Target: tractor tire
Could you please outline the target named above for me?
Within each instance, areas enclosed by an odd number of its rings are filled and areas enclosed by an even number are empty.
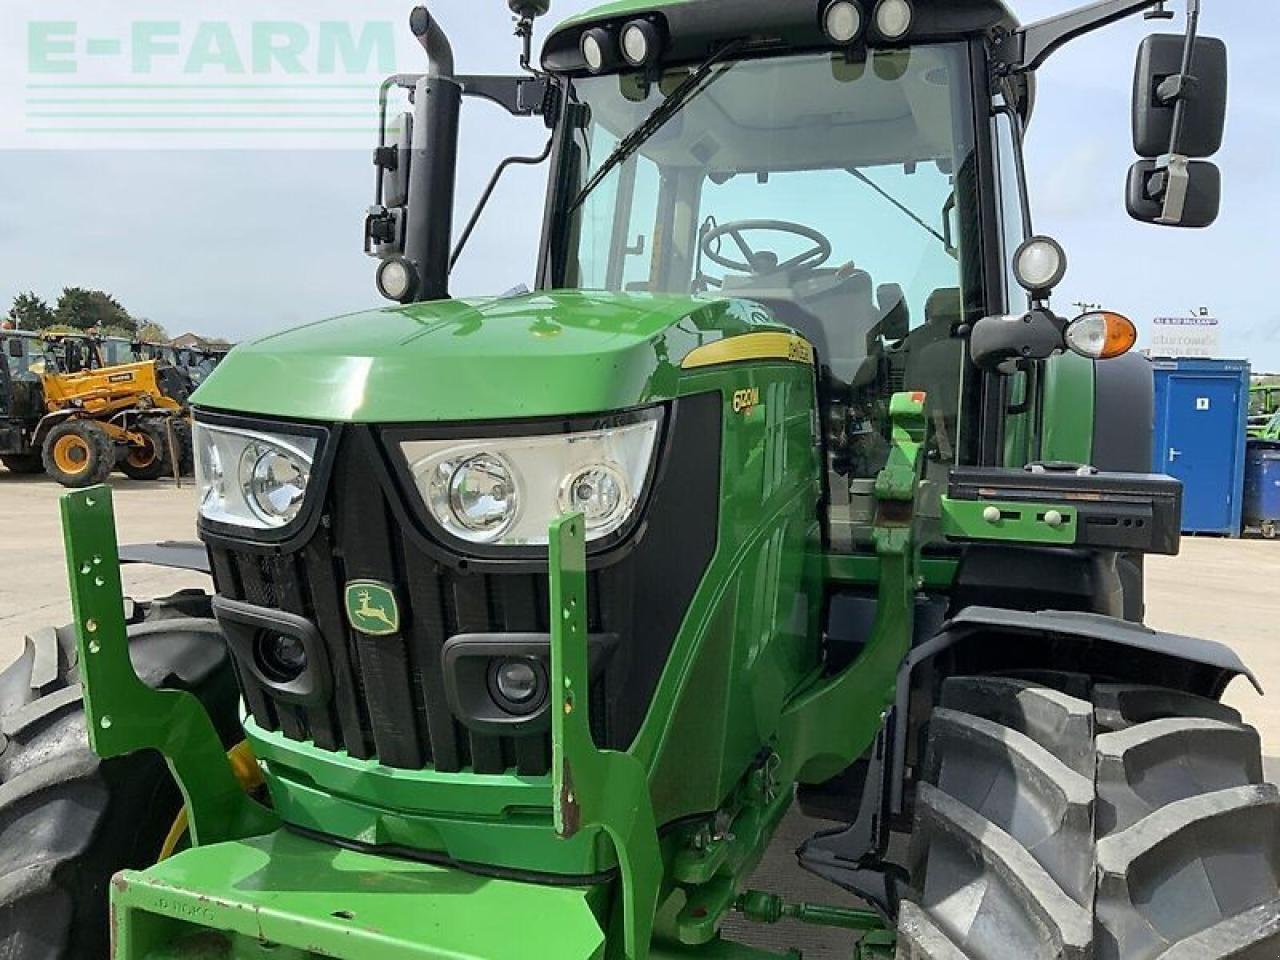
[[[1280,955],[1280,791],[1264,782],[1259,735],[1224,705],[1174,690],[1105,684],[1064,676],[1067,690],[1086,684],[1087,700],[1033,680],[994,677],[949,679],[930,722],[924,779],[918,789],[911,857],[913,890],[899,916],[898,960],[1273,960]]]
[[[0,455],[0,463],[11,473],[22,475],[33,475],[43,473],[44,469],[41,454],[37,453]]]
[[[132,431],[143,437],[145,444],[141,447],[125,446],[120,452],[117,465],[122,472],[131,479],[141,481],[152,481],[172,474],[173,457],[169,447],[169,436],[163,420],[151,418],[140,421]]]
[[[24,654],[0,674],[0,954],[4,960],[105,960],[109,953],[108,892],[110,878],[120,869],[144,867],[154,862],[182,802],[163,759],[151,750],[102,761],[89,749],[77,670],[73,627],[41,630],[27,640]],[[188,593],[151,605],[129,629],[130,654],[139,676],[151,686],[190,690],[200,698],[226,740],[239,739],[236,688],[224,642],[214,620],[189,616],[194,612],[208,613],[208,598]]]
[[[66,488],[81,488],[104,482],[114,469],[116,456],[114,444],[109,434],[96,421],[73,419],[54,426],[45,439],[42,450],[42,461],[46,472]]]

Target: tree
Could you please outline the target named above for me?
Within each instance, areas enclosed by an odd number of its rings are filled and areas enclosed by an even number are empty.
[[[33,292],[18,294],[14,300],[9,315],[18,330],[41,330],[55,323],[54,312],[47,303]]]
[[[139,318],[136,338],[144,342],[153,343],[167,343],[170,338],[164,326],[155,322]]]
[[[56,304],[55,315],[57,322],[82,330],[99,329],[109,327],[123,328],[131,334],[137,330],[136,322],[116,299],[103,291],[72,287],[64,289]]]

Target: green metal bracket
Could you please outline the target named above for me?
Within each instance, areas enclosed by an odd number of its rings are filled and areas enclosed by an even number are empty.
[[[553,806],[555,829],[562,838],[571,838],[583,829],[604,829],[615,846],[622,878],[624,950],[626,960],[647,960],[664,868],[646,772],[639,760],[626,753],[598,749],[593,740],[589,720],[589,684],[587,634],[587,589],[584,518],[579,512],[561,517],[550,526],[550,590],[553,774]]]
[[[839,674],[800,694],[788,705],[780,721],[777,752],[784,759],[779,779],[812,783],[825,781],[844,769],[873,743],[894,700],[897,672],[909,648],[913,631],[915,591],[923,586],[914,530],[914,503],[922,475],[927,428],[924,393],[895,394],[890,403],[892,445],[886,465],[874,483],[878,510],[872,536],[879,562],[878,602],[870,639],[860,656]]]
[[[1060,504],[1036,503],[1017,501],[956,500],[944,497],[942,501],[942,527],[946,536],[953,539],[1024,543],[1063,546],[1074,545],[1077,539],[1078,513],[1074,507]]]
[[[897,955],[897,939],[896,932],[889,930],[871,931],[858,942],[855,960],[893,960]]]
[[[247,796],[235,776],[226,752],[206,711],[194,694],[150,688],[138,678],[130,658],[110,487],[100,486],[62,496],[61,511],[89,740],[94,751],[105,759],[145,749],[156,749],[165,758],[186,802],[192,845],[200,845],[268,833],[279,825],[276,816]]]

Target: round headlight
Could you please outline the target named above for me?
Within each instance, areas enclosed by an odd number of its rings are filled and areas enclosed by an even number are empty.
[[[395,258],[382,261],[377,270],[376,283],[380,293],[389,300],[405,302],[412,294],[417,281],[413,268],[406,260]]]
[[[446,461],[437,468],[430,484],[429,496],[432,512],[452,533],[474,542],[487,542],[499,538],[515,520],[518,504],[517,488],[513,470],[504,458],[490,454],[482,454],[459,461]]]
[[[588,531],[597,531],[615,524],[623,514],[623,509],[627,499],[626,481],[619,470],[609,464],[598,464],[578,471],[567,478],[562,485],[559,498],[561,510],[566,512],[575,511],[583,513]]]
[[[860,7],[851,0],[835,0],[826,7],[823,19],[823,27],[829,38],[836,44],[845,45],[853,42],[862,30],[862,12]]]
[[[621,35],[621,47],[624,58],[631,66],[638,67],[645,66],[655,57],[659,49],[661,38],[657,27],[649,20],[637,20],[629,23],[623,28]]]
[[[581,52],[588,68],[591,72],[596,73],[603,71],[609,59],[609,52],[611,41],[608,32],[601,28],[595,28],[585,32],[582,36],[580,43]]]
[[[1065,275],[1067,267],[1066,253],[1054,239],[1043,236],[1037,236],[1026,240],[1014,254],[1014,272],[1019,283],[1032,295],[1041,295],[1049,292],[1059,284]]]
[[[912,23],[913,15],[911,4],[906,0],[881,0],[875,12],[875,18],[876,28],[880,35],[889,40],[897,40],[906,35]]]
[[[302,506],[308,480],[309,467],[291,454],[279,448],[253,443],[245,449],[241,469],[241,480],[246,500],[254,514],[265,523],[274,526],[284,526],[296,518]]]

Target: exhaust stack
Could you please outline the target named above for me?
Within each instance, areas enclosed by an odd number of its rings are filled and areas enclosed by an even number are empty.
[[[414,120],[410,167],[411,174],[405,242],[405,258],[416,273],[414,301],[440,300],[449,298],[449,275],[452,244],[452,219],[455,197],[461,87],[455,80],[453,50],[446,33],[426,8],[421,6],[412,10],[410,28],[428,56],[430,70],[417,83],[414,93]]]

